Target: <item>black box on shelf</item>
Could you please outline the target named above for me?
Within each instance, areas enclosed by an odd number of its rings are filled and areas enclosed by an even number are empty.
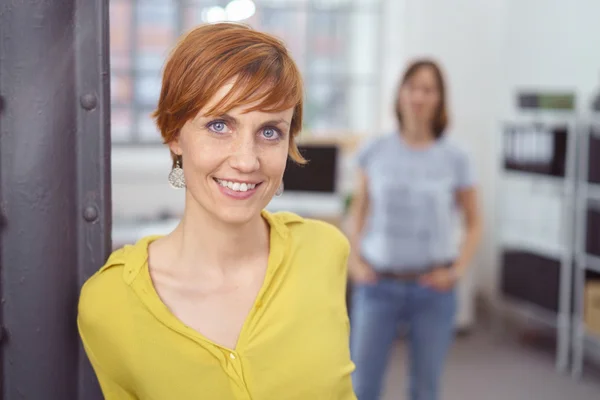
[[[586,253],[600,257],[600,207],[598,206],[588,205],[586,223]]]
[[[503,294],[508,297],[521,301],[534,304],[549,311],[558,312],[559,308],[560,278],[560,274],[561,264],[559,260],[521,250],[505,250],[502,255],[501,289]]]

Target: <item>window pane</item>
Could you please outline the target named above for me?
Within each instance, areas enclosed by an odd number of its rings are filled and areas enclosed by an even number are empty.
[[[136,69],[143,72],[148,71],[157,71],[162,69],[166,61],[167,55],[165,50],[165,54],[159,53],[150,53],[152,52],[138,53],[136,56]]]
[[[288,9],[281,7],[264,7],[258,10],[252,25],[255,29],[269,33],[283,40],[301,71],[305,72],[306,54],[307,22],[307,13],[302,9]]]
[[[182,29],[184,33],[190,30],[203,22],[201,17],[204,6],[191,1],[185,2],[184,10],[182,14],[182,22],[183,24]]]
[[[374,8],[381,4],[382,0],[311,0],[311,2],[315,8],[325,9],[337,7],[338,8],[344,7],[345,8],[360,8],[361,11],[370,8]],[[266,0],[258,0],[262,2]],[[283,1],[281,0],[274,0],[277,1]]]
[[[117,107],[113,106],[111,110],[111,141],[116,143],[123,142],[128,142],[131,140],[132,126],[132,118],[131,110],[127,107]]]
[[[340,80],[329,82],[324,80],[310,83],[307,88],[305,127],[316,135],[325,134],[333,131],[337,133],[342,130],[352,133],[361,133],[373,131],[378,115],[377,99],[378,89],[376,84],[368,82],[349,82],[345,80]]]
[[[136,77],[135,88],[135,100],[138,105],[145,108],[153,108],[157,106],[161,88],[161,77],[159,71],[154,73],[147,73],[141,74]]]
[[[357,75],[378,75],[379,53],[378,26],[379,20],[377,12],[357,12],[348,15],[348,35],[342,40],[345,42],[347,51],[343,60],[343,64],[347,66],[347,72]]]
[[[150,26],[154,25],[171,26],[175,24],[177,13],[178,1],[174,0],[136,0],[136,14],[138,25],[143,25]]]
[[[378,120],[379,107],[378,103],[379,95],[378,85],[374,82],[354,82],[348,86],[347,99],[348,129],[355,133],[369,133],[377,129],[376,121]]]
[[[144,70],[148,69],[153,70],[161,67],[170,49],[173,45],[179,32],[177,26],[177,9],[173,2],[166,0],[159,2],[138,1],[136,9],[137,27],[136,68]]]
[[[373,12],[344,12],[339,10],[314,12],[309,15],[309,28],[308,57],[310,61],[308,70],[309,74],[317,74],[334,75],[345,74],[368,75],[377,73],[378,53],[378,14]]]
[[[138,129],[138,137],[140,141],[145,142],[153,142],[160,143],[162,140],[160,133],[154,121],[151,117],[152,109],[146,109],[138,113],[137,119]]]
[[[369,6],[374,8],[379,6],[384,0],[352,0],[353,4],[357,6],[362,7]]]
[[[110,61],[113,68],[123,70],[129,68],[131,64],[131,46],[130,33],[132,18],[132,9],[130,1],[116,0],[112,0],[109,7],[110,29]]]
[[[189,0],[184,2],[184,10],[182,14],[183,26],[183,30],[187,31],[200,24],[211,22],[218,22],[218,20],[226,20],[226,13],[225,8],[226,4],[217,0]],[[247,19],[244,23],[248,23]]]
[[[132,81],[130,75],[116,72],[112,72],[111,75],[111,103],[122,106],[131,104],[132,100]]]
[[[314,0],[255,0],[255,3],[259,6],[265,6],[286,7],[293,8],[306,7],[307,4]],[[323,1],[329,1],[327,2],[336,1],[340,1],[338,0],[320,0]],[[343,0],[346,1],[348,0]]]
[[[305,127],[316,134],[325,131],[329,131],[342,128],[347,128],[348,120],[346,103],[347,95],[347,88],[341,84],[322,82],[324,83],[312,83],[307,86],[306,94],[305,117]]]
[[[307,54],[309,60],[308,71],[309,74],[325,74],[330,75],[347,72],[348,67],[346,61],[347,48],[349,45],[348,39],[349,27],[347,14],[342,12],[330,11],[317,11],[309,14],[308,28],[309,36]]]

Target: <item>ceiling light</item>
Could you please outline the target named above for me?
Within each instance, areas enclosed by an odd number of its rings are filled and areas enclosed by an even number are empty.
[[[226,6],[225,10],[228,21],[241,21],[249,18],[254,15],[256,8],[254,2],[251,0],[233,0]]]

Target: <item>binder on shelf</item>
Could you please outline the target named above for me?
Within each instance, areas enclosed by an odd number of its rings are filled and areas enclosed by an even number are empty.
[[[548,126],[541,124],[505,124],[503,132],[503,145],[504,165],[505,169],[510,170],[539,174],[557,177],[565,177],[568,135],[568,127],[560,125]]]
[[[586,219],[586,243],[585,248],[586,253],[596,256],[600,256],[600,204],[594,204],[594,202],[589,202],[588,205]]]
[[[588,147],[588,182],[593,183],[600,183],[600,126],[591,126],[590,131]]]

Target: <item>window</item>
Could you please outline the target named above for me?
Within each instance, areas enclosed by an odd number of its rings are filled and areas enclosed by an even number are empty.
[[[381,0],[255,0],[255,13],[243,21],[258,30],[268,32],[284,40],[303,74],[306,92],[304,128],[316,135],[345,132],[359,133],[368,131],[376,119],[379,94],[378,59]],[[112,131],[113,143],[161,143],[161,138],[150,115],[156,106],[161,88],[161,71],[170,50],[179,35],[208,20],[226,18],[229,0],[110,0],[111,36],[111,65]]]
[[[110,22],[110,50],[111,66],[113,70],[122,71],[130,70],[130,64],[132,47],[131,37],[129,29],[132,18],[132,5],[130,1],[111,1],[109,14]]]

